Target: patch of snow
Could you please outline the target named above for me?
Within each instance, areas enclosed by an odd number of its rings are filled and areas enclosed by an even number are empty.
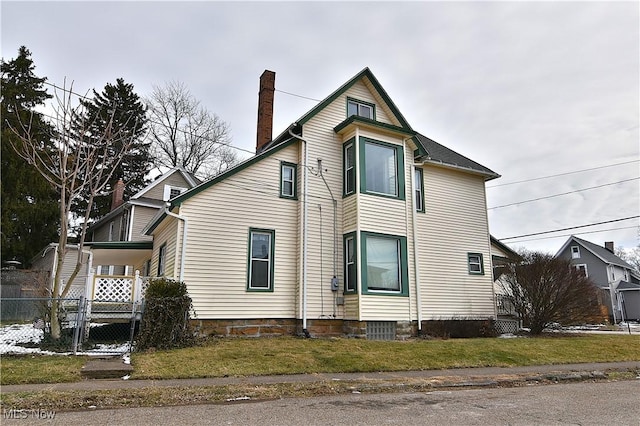
[[[128,380],[130,377],[130,375],[126,375],[122,377],[122,380]]]

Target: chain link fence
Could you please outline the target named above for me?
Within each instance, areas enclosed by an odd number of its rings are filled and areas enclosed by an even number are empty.
[[[100,354],[120,354],[130,352],[142,314],[142,305],[137,303],[127,303],[87,300],[83,298],[57,299],[59,308],[59,319],[61,327],[61,335],[59,339],[53,339],[51,335],[50,313],[54,298],[8,298],[2,297],[0,301],[0,354],[49,353]]]

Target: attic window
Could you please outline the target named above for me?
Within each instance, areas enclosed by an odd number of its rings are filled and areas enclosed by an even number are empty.
[[[164,188],[163,201],[167,201],[172,199],[178,196],[183,192],[187,190],[187,188],[173,186],[169,185],[165,185]]]
[[[351,117],[352,115],[356,115],[362,117],[374,120],[375,118],[375,105],[367,102],[361,101],[355,99],[347,98],[347,117]]]
[[[571,253],[572,259],[575,259],[580,258],[580,253],[579,246],[571,246]]]

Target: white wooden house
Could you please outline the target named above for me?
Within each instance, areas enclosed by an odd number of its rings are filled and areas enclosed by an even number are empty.
[[[224,173],[171,199],[169,206],[148,225],[144,232],[153,238],[150,274],[185,281],[201,332],[226,335],[271,335],[303,332],[308,335],[365,335],[371,338],[415,335],[427,320],[458,318],[481,319],[496,318],[492,277],[491,248],[486,206],[485,182],[500,175],[418,133],[408,123],[368,67],[358,73],[276,137],[271,138],[275,73],[265,70],[260,81],[256,155]]]

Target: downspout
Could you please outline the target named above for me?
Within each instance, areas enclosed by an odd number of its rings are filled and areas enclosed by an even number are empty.
[[[297,135],[292,132],[293,127],[297,126],[297,123],[295,123],[287,129],[289,134],[304,143],[304,153],[303,176],[304,181],[303,194],[303,251],[302,255],[303,259],[302,284],[303,296],[302,316],[303,324],[303,332],[306,338],[311,337],[307,328],[307,268],[308,232],[308,143],[301,135]]]
[[[184,269],[186,248],[187,236],[188,225],[188,221],[186,217],[173,213],[169,211],[168,206],[165,206],[165,213],[169,216],[173,217],[184,222],[182,240],[180,266],[179,281],[182,282],[184,277]]]
[[[414,261],[415,288],[416,292],[416,303],[418,327],[419,333],[422,329],[422,309],[420,285],[420,276],[419,259],[417,227],[416,223],[417,219],[415,193],[416,183],[415,176],[416,176],[414,163],[411,167],[412,179],[411,197],[412,201],[411,205],[412,207],[412,225],[413,239]],[[424,194],[424,187],[423,189],[422,188]]]

